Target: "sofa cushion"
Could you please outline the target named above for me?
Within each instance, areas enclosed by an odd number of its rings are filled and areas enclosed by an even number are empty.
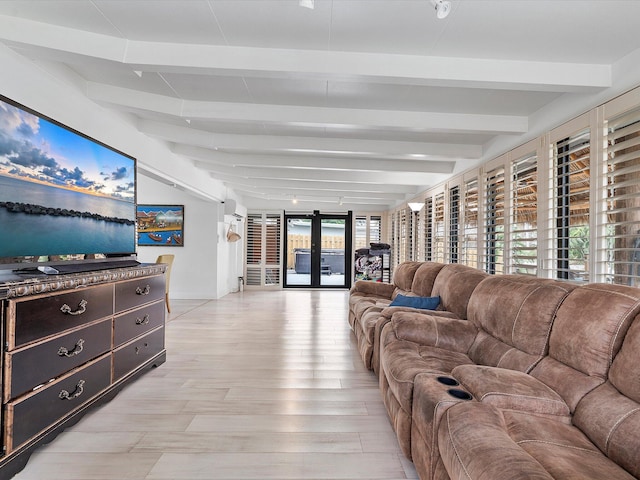
[[[485,335],[479,335],[477,342],[469,353],[475,363],[503,367],[527,372],[546,354],[551,327],[559,307],[567,296],[575,287],[565,283],[516,275],[491,276],[480,283],[471,296],[469,303],[469,318]]]
[[[588,284],[573,290],[559,308],[550,339],[549,354],[556,360],[590,376],[606,377],[613,358],[618,351],[631,322],[640,311],[640,289],[618,285],[600,284]]]
[[[584,396],[606,381],[610,366],[633,320],[640,310],[640,289],[621,285],[599,284],[589,284],[577,288],[569,294],[558,310],[553,326],[550,338],[548,355],[531,371],[531,375],[537,378],[560,394],[573,412]]]
[[[605,479],[634,480],[633,476],[607,457],[578,429],[568,423],[521,412],[501,411],[492,406],[476,402],[465,402],[454,405],[447,410],[438,429],[439,450],[444,464],[452,478],[471,478],[475,480],[558,479],[601,480]]]
[[[640,376],[638,373],[638,366],[640,347],[640,317],[636,317],[627,334],[625,337],[623,347],[616,356],[611,367],[609,374],[609,380],[614,387],[623,394],[636,402],[640,403]]]
[[[577,406],[574,416],[574,424],[579,428],[611,459],[625,468],[635,476],[640,477],[640,408],[640,376],[638,372],[638,353],[640,349],[640,318],[636,318],[628,331],[623,344],[610,369],[608,381],[586,395]]]
[[[550,388],[538,380],[523,372],[493,367],[474,365],[462,365],[453,369],[452,376],[480,402],[490,404],[501,409],[515,410],[547,415],[566,416],[570,414],[569,408],[560,396]]]
[[[414,276],[411,288],[411,291],[417,295],[427,297],[432,295],[433,287],[437,276],[445,264],[433,262],[424,262],[417,270]]]
[[[441,309],[454,313],[458,318],[467,319],[467,308],[470,296],[479,283],[490,275],[489,274],[465,265],[457,264],[446,264],[439,272],[434,282],[433,288],[430,295],[441,297]]]
[[[393,273],[393,284],[401,291],[410,292],[416,271],[421,266],[421,262],[408,261],[402,263],[396,267]]]
[[[402,306],[428,310],[436,310],[440,302],[440,296],[432,297],[408,296],[401,295],[397,295],[394,299],[388,306]]]

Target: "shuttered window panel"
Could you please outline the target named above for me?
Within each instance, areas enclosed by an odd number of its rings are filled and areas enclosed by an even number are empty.
[[[370,216],[366,215],[358,215],[355,219],[355,225],[354,246],[356,250],[362,248],[369,248],[370,243],[380,243],[382,239],[381,237],[382,225],[382,217],[379,215],[374,215]]]
[[[245,285],[259,287],[280,285],[282,268],[281,261],[281,214],[253,214],[249,213],[247,219]]]
[[[504,239],[505,217],[505,174],[504,167],[499,167],[487,172],[485,179],[485,214],[484,237],[485,243],[484,262],[484,268],[486,272],[493,274],[504,273]]]
[[[445,262],[445,251],[446,247],[445,240],[445,197],[444,193],[435,194],[434,203],[433,241],[433,254],[432,252],[433,261],[443,263]]]
[[[393,266],[394,267],[400,264],[400,240],[399,229],[400,215],[398,211],[392,212],[391,221],[391,236],[393,248],[392,252]]]
[[[553,230],[551,238],[555,240],[554,247],[549,256],[557,278],[575,281],[588,281],[589,241],[590,175],[590,143],[589,130],[586,129],[553,144],[553,201],[550,216],[553,220],[552,225]]]
[[[512,210],[510,226],[510,273],[533,276],[537,276],[538,249],[537,226],[538,188],[537,155],[533,153],[512,162],[512,183],[511,187],[512,195]]]
[[[478,244],[477,240],[478,228],[478,179],[472,179],[464,183],[463,215],[463,219],[461,239],[461,263],[476,268],[477,266]]]
[[[414,218],[414,238],[413,243],[414,247],[414,260],[419,261],[425,261],[424,254],[424,248],[422,244],[424,237],[424,207],[419,211],[413,212]]]
[[[356,216],[355,221],[354,247],[355,251],[362,248],[368,248],[367,235],[367,216]]]
[[[433,257],[433,252],[432,248],[433,244],[433,201],[432,197],[425,198],[425,206],[423,209],[424,222],[423,239],[423,249],[424,255],[423,257],[425,261],[432,261]]]
[[[448,263],[459,263],[460,237],[460,186],[454,186],[449,189],[449,233],[448,237],[449,241],[448,256]]]
[[[606,263],[606,281],[610,283],[640,286],[640,108],[624,115],[608,120],[606,132],[607,137],[606,180],[607,223],[605,227]]]
[[[407,209],[403,209],[399,211],[399,231],[398,244],[400,248],[399,257],[399,263],[409,260],[407,253],[408,230],[409,228],[409,220],[407,217]]]

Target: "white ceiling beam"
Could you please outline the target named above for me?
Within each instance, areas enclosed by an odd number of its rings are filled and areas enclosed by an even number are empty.
[[[211,176],[225,183],[261,191],[265,188],[271,188],[303,191],[309,189],[326,191],[324,193],[330,193],[345,188],[345,182],[339,182],[312,180],[299,180],[293,183],[289,180],[246,178],[233,175],[228,175],[218,172],[210,172]],[[352,183],[347,185],[349,190],[352,194],[363,193],[373,193],[377,195],[383,193],[414,196],[418,193],[418,187],[411,185],[399,185],[379,183]]]
[[[407,172],[386,172],[382,173],[321,170],[314,170],[283,168],[237,167],[230,167],[198,161],[193,162],[196,167],[213,172],[217,172],[236,177],[272,179],[286,179],[291,181],[304,180],[330,181],[348,183],[377,183],[411,185],[419,186],[424,185],[432,185],[443,180],[448,175],[442,174]]]
[[[282,77],[327,78],[347,80],[367,78],[378,83],[392,83],[452,86],[474,88],[496,88],[564,92],[578,92],[606,88],[612,86],[612,65],[536,62],[496,59],[436,57],[374,53],[302,50],[152,42],[128,40],[9,16],[0,16],[0,38],[23,47],[45,49],[128,64],[135,71],[234,74]]]
[[[193,159],[220,165],[235,167],[297,168],[321,170],[370,171],[413,172],[452,173],[456,162],[411,160],[364,159],[343,157],[339,158],[332,158],[304,156],[231,154],[189,145],[173,144],[171,148],[172,152]]]
[[[308,195],[295,195],[296,200],[300,202],[311,202],[315,203],[322,202],[338,204],[342,201],[342,203],[359,204],[370,205],[375,204],[383,206],[389,204],[389,200],[379,199],[372,199],[353,197],[348,198],[336,195],[337,196],[318,196]],[[291,201],[294,197],[294,195],[288,194],[273,195],[254,192],[242,192],[244,195],[259,198],[266,200],[278,200]]]
[[[387,157],[387,155],[426,155],[422,159],[449,157],[456,159],[479,159],[482,154],[482,145],[467,145],[426,142],[405,142],[317,137],[226,134],[215,133],[149,120],[140,120],[137,125],[138,130],[144,134],[178,144],[188,144],[213,149],[237,149],[246,151],[257,150],[263,151],[301,153],[305,152],[345,156],[352,155],[371,156],[375,154],[376,158]]]
[[[235,191],[244,192],[251,192],[255,194],[262,194],[274,196],[283,195],[295,195],[299,196],[303,195],[316,196],[327,196],[332,195],[337,197],[386,200],[386,202],[406,199],[406,195],[399,193],[356,192],[346,189],[342,190],[338,189],[334,189],[330,191],[311,188],[313,187],[300,188],[298,183],[286,188],[265,187],[258,189],[231,181],[225,183],[233,186]]]
[[[93,82],[88,82],[87,87],[87,96],[94,101],[111,105],[163,113],[190,120],[226,120],[250,122],[261,122],[306,125],[311,124],[332,126],[337,125],[355,125],[373,128],[396,128],[446,133],[515,134],[527,133],[529,120],[526,116],[403,111],[337,108],[219,102],[192,101]]]

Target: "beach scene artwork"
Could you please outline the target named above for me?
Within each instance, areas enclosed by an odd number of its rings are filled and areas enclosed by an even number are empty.
[[[135,160],[100,143],[0,99],[0,257],[106,253],[135,253]]]
[[[183,246],[183,237],[184,205],[137,205],[138,246]]]

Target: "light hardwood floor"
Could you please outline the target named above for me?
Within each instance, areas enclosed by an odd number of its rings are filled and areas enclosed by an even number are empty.
[[[347,322],[347,291],[280,291],[235,293],[214,301],[172,301],[172,313],[166,328],[167,362],[124,389],[113,401],[89,414],[48,445],[36,451],[16,480],[99,480],[330,479],[391,479],[418,478],[412,464],[401,455],[377,387],[377,377],[364,368]]]

